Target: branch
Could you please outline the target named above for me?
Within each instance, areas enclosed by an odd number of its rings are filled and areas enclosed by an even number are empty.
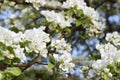
[[[26,64],[18,64],[13,66],[19,67],[23,67],[22,72],[33,65],[33,64],[38,63],[39,59],[41,56],[42,55],[38,55],[37,57],[28,63]]]
[[[95,7],[94,8],[96,9],[103,5],[106,1],[107,3],[107,0],[105,0],[103,1]]]
[[[17,4],[29,5],[30,5],[30,3],[26,3],[25,0],[11,0]]]
[[[40,8],[53,10],[63,10],[63,8],[59,6],[55,7],[52,5],[46,5],[48,4],[45,5],[40,7]],[[26,1],[24,0],[11,0],[17,4],[22,5],[31,5],[31,3],[24,2]]]

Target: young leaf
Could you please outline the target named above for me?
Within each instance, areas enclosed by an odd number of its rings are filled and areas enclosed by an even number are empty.
[[[0,60],[4,60],[4,56],[3,55],[0,50]]]
[[[55,62],[55,61],[54,57],[50,54],[49,57],[50,62],[54,64]]]
[[[54,68],[55,65],[51,63],[48,64],[48,69],[49,71]]]
[[[6,57],[5,58],[4,63],[8,64],[12,64],[11,63],[12,60]]]
[[[17,67],[12,67],[10,71],[8,72],[15,76],[19,76],[21,74],[21,70]]]

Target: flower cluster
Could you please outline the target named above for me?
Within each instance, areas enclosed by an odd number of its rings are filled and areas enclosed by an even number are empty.
[[[66,0],[66,2],[63,2],[62,6],[60,6],[64,9],[68,9],[73,8],[77,6],[78,11],[79,10],[83,10],[83,13],[90,18],[92,23],[94,24],[90,25],[90,27],[87,27],[87,24],[86,24],[82,27],[86,28],[87,32],[89,36],[94,36],[98,37],[98,36],[102,37],[103,35],[103,31],[105,28],[105,26],[104,19],[100,17],[96,11],[92,8],[91,7],[87,7],[86,3],[82,0]],[[66,18],[65,14],[64,16],[65,13],[63,11],[58,13],[53,11],[48,11],[48,10],[46,11],[41,11],[42,15],[44,15],[46,18],[48,22],[53,22],[58,24],[63,28],[70,26],[71,26],[70,24],[75,22],[77,20],[73,18],[70,14],[70,12],[68,17],[67,15],[67,20],[65,20]]]
[[[92,25],[88,28],[86,28],[88,32],[89,36],[98,36],[94,34],[102,34],[103,29],[104,31],[105,25],[102,21],[104,21],[102,18],[101,20],[99,15],[93,8],[86,6],[86,2],[85,4],[84,0],[67,0],[67,1],[63,3],[62,7],[64,8],[68,8],[66,9],[77,6],[77,9],[79,9],[83,10],[84,14],[88,16],[88,18],[89,16],[93,24],[94,25]]]
[[[120,36],[118,32],[114,32],[112,33],[108,33],[106,36],[106,40],[114,44],[115,45],[120,45]]]
[[[105,20],[99,16],[99,14],[92,8],[87,6],[85,2],[83,1],[85,0],[67,0],[62,3],[58,1],[52,0],[53,1],[45,0],[38,1],[30,0],[26,0],[26,2],[31,3],[36,6],[37,9],[42,6],[42,7],[47,6],[53,7],[53,5],[58,5],[61,10],[56,12],[55,10],[42,10],[41,13],[46,19],[49,22],[55,23],[53,24],[56,25],[58,24],[61,28],[69,27],[72,26],[71,23],[75,23],[75,22],[77,19],[72,16],[71,13],[68,13],[68,16],[65,15],[66,8],[68,10],[72,8],[77,7],[77,10],[83,10],[84,15],[88,16],[90,19],[92,23],[91,25],[87,25],[90,23],[88,23],[82,26],[87,30],[86,33],[90,36],[102,37],[103,35],[103,31],[105,28],[105,24],[104,22]],[[39,7],[35,5],[37,4],[39,3]],[[84,16],[79,16],[82,17]],[[56,8],[55,6],[54,8]]]
[[[51,47],[53,47],[57,50],[55,51],[58,53],[53,55],[56,61],[59,62],[63,62],[62,65],[61,63],[59,67],[64,71],[68,71],[71,70],[72,72],[72,70],[75,65],[71,62],[72,60],[71,53],[70,55],[71,49],[71,47],[69,43],[68,45],[64,39],[59,39],[61,40],[57,39],[53,39],[51,43]]]
[[[25,31],[23,37],[24,35],[24,40],[26,41],[30,41],[30,43],[26,48],[27,51],[30,52],[35,51],[33,52],[39,53],[43,56],[44,54],[44,58],[47,53],[46,44],[46,43],[50,42],[49,34],[47,34],[43,31],[45,28],[46,27],[41,27],[37,29],[35,28],[31,30],[27,30]]]
[[[4,44],[4,45],[8,47],[10,46],[11,49],[13,49],[13,53],[10,52],[12,51],[10,51],[6,49],[7,50],[2,50],[2,49],[0,50],[4,56],[5,57],[9,58],[10,59],[14,59],[16,57],[20,59],[22,63],[23,62],[26,61],[27,57],[25,54],[25,52],[29,53],[32,52],[39,53],[42,57],[47,58],[48,51],[47,44],[48,43],[51,41],[50,47],[51,47],[56,50],[55,52],[57,53],[53,54],[54,57],[57,62],[62,62],[62,64],[60,64],[59,68],[60,68],[65,71],[73,70],[71,69],[75,66],[74,65],[71,61],[72,61],[72,58],[70,52],[71,54],[71,48],[70,44],[67,44],[65,40],[64,41],[64,37],[63,39],[58,39],[52,38],[54,39],[50,40],[49,34],[45,33],[44,31],[45,27],[43,26],[42,26],[37,29],[35,28],[27,30],[23,33],[19,32],[20,33],[16,33],[12,31],[6,29],[2,27],[0,27],[0,42]]]
[[[100,72],[100,74],[103,73],[99,71],[105,71],[106,72],[106,68],[109,69],[108,65],[109,67],[110,65],[115,68],[114,69],[116,72],[116,67],[114,67],[120,65],[117,63],[120,63],[120,50],[118,45],[119,45],[120,36],[119,33],[115,32],[112,33],[109,33],[107,34],[105,39],[107,39],[105,40],[109,42],[108,43],[102,44],[98,44],[96,47],[96,48],[100,53],[101,59],[97,59],[99,60],[93,62],[92,66],[93,70],[98,71],[96,72]],[[107,71],[108,72],[109,72],[108,76],[112,76],[112,74],[110,70]]]
[[[71,26],[71,23],[74,22],[75,19],[69,16],[68,15],[68,19],[64,19],[67,18],[63,15],[66,13],[62,12],[57,13],[54,11],[44,10],[46,11],[41,11],[41,14],[47,18],[45,19],[49,22],[55,23],[53,24],[56,25],[58,24],[61,28],[63,28]]]
[[[47,5],[50,6],[52,5],[52,7],[57,7],[61,6],[61,3],[55,0],[36,0],[38,1],[32,0],[24,0],[28,3],[32,3],[34,7],[38,10],[39,10],[39,7]],[[53,4],[54,4],[54,5],[53,6]]]
[[[18,45],[22,38],[22,33],[19,33],[17,34],[13,32],[8,30],[1,27],[0,28],[0,43],[1,41],[4,45],[5,43],[5,46],[9,46],[12,47],[15,54],[15,55],[6,49],[7,50],[2,50],[0,51],[4,54],[3,55],[11,59],[14,59],[12,58],[16,57],[20,58],[21,61],[24,61],[26,59],[25,55],[23,51],[24,49],[19,46],[21,45]],[[19,49],[19,50],[18,51],[18,49]]]
[[[12,58],[17,57],[22,61],[26,60],[26,57],[24,51],[25,50],[28,52],[33,52],[33,51],[37,53],[41,53],[41,55],[43,55],[47,54],[46,43],[48,43],[50,41],[49,34],[47,34],[43,31],[45,28],[46,27],[41,27],[37,29],[33,28],[35,29],[27,30],[23,33],[19,32],[20,33],[15,33],[9,30],[5,29],[1,27],[0,28],[0,43],[1,41],[4,45],[5,43],[5,46],[9,46],[13,48],[15,55],[14,54],[9,52],[8,50],[4,51],[4,50],[2,51],[3,55],[11,59],[14,59]],[[30,43],[27,45],[24,46],[26,47],[21,47],[21,44],[19,43],[23,43],[26,42],[27,41]]]

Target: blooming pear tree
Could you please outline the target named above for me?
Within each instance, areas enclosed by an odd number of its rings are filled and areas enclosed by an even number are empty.
[[[79,39],[88,38],[92,38],[94,37],[101,38],[105,36],[103,32],[105,28],[105,20],[92,8],[87,6],[84,0],[5,0],[0,2],[1,6],[1,15],[2,13],[4,17],[5,11],[7,8],[12,13],[6,16],[8,17],[4,19],[0,23],[0,80],[16,80],[15,78],[20,75],[25,71],[29,69],[36,64],[40,65],[40,66],[44,65],[45,68],[49,71],[53,71],[55,76],[54,75],[54,80],[57,80],[57,75],[61,74],[74,71],[75,67],[76,67],[72,60],[72,44],[74,43],[73,36],[77,35],[76,32],[79,33]],[[88,67],[80,70],[82,70],[82,74],[84,73],[86,78],[90,79],[94,79],[97,77],[101,79],[105,79],[107,80],[111,78],[113,76],[119,75],[120,73],[119,67],[120,57],[119,53],[120,35],[116,32],[112,33],[108,33],[106,36],[106,41],[103,45],[102,43],[97,45],[96,48],[99,52],[100,53],[97,58],[98,59],[91,58],[87,59],[92,62],[87,65],[81,65],[84,67]],[[37,69],[39,69],[38,66]],[[92,55],[95,56],[97,55]]]

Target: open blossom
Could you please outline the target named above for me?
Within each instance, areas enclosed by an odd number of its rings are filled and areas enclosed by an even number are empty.
[[[22,34],[21,32],[17,33],[17,34],[14,32],[9,30],[2,27],[0,27],[0,42],[6,43],[4,44],[8,46],[13,46],[14,44],[18,44],[21,40],[23,35]]]
[[[65,0],[67,1],[63,3],[62,7],[65,8],[69,8],[77,6],[79,10],[80,9],[82,8],[87,5],[86,4],[84,1],[84,0]]]
[[[72,57],[70,53],[65,53],[61,55],[57,54],[55,54],[53,55],[56,61],[60,62],[61,61],[67,63],[71,62],[72,61]]]
[[[108,64],[107,60],[98,60],[94,62],[93,63],[92,65],[93,69],[100,70],[108,65]]]
[[[14,27],[19,28],[17,29],[24,30],[25,29],[24,25],[18,20],[16,20],[12,23],[14,23]]]
[[[117,61],[118,62],[120,62],[120,50],[117,50],[117,48],[111,44],[109,43],[107,44],[99,44],[96,46],[97,50],[99,50],[101,57],[102,58],[98,60],[94,62],[93,61],[92,67],[97,70],[99,70],[105,67],[110,64],[112,64]]]
[[[25,57],[26,59],[24,52],[23,54],[23,50],[24,49],[20,48],[19,42],[21,41],[22,37],[22,33],[15,33],[11,31],[4,28],[0,27],[0,42],[4,43],[6,46],[10,46],[14,49],[15,55],[14,57],[13,53],[9,53],[11,52],[7,50],[4,50],[2,51],[3,55],[7,57],[8,58],[13,59],[15,56],[22,60],[22,63],[24,59],[25,61]],[[19,48],[14,48],[17,46],[19,46]]]
[[[120,36],[117,32],[112,32],[114,33],[109,33],[107,34],[105,39],[109,42],[108,43],[102,44],[98,44],[97,43],[96,48],[99,52],[101,57],[102,58],[95,61],[93,61],[92,66],[92,70],[94,71],[98,71],[95,73],[100,72],[101,75],[104,71],[105,75],[106,73],[108,77],[112,77],[114,75],[110,72],[111,70],[108,66],[108,65],[112,65],[116,63],[120,63],[120,50],[118,45],[116,44],[119,44],[119,40]],[[115,64],[114,66],[116,66]]]
[[[7,50],[5,51],[0,51],[4,54],[3,55],[10,59],[13,59],[15,56],[14,55],[10,53],[11,52]]]
[[[104,72],[108,73],[110,70],[111,69],[105,68],[104,69],[103,68]]]
[[[110,42],[111,42],[115,45],[120,45],[120,36],[118,32],[115,32],[111,33],[107,33],[106,38],[105,39]]]
[[[90,69],[88,73],[88,74],[90,78],[95,77],[95,71],[91,69]]]
[[[7,51],[2,51],[2,53],[6,53],[3,55],[11,59],[13,59],[15,57],[19,58],[21,61],[21,62],[25,62],[23,61],[26,60],[26,57],[24,52],[25,48],[27,52],[31,52],[34,51],[38,53],[42,53],[40,54],[43,55],[45,57],[48,51],[47,51],[46,47],[46,43],[48,43],[50,41],[49,34],[48,34],[43,31],[45,28],[46,27],[41,26],[40,28],[36,29],[35,28],[30,30],[27,30],[23,33],[16,33],[14,32],[1,27],[0,28],[0,42],[4,43],[6,46],[11,46],[13,48],[15,55],[15,56],[8,51],[6,50]],[[20,44],[18,43],[22,42],[27,41],[26,40],[31,42],[24,48],[21,48]]]
[[[61,39],[52,39],[51,44],[52,47],[55,47],[57,52],[64,53],[65,52],[66,53],[66,52],[70,52],[71,51],[71,47],[70,44],[67,44],[66,41],[64,40],[64,38]],[[65,51],[67,51],[65,52]]]
[[[63,71],[67,71],[71,70],[71,72],[74,66],[75,68],[75,65],[70,61],[72,61],[72,57],[70,53],[71,53],[71,49],[70,44],[67,44],[65,40],[64,39],[64,38],[60,39],[52,39],[51,46],[52,47],[56,49],[56,53],[57,52],[59,53],[57,54],[53,54],[54,59],[58,62],[62,62],[64,63],[60,64],[59,69],[60,67]],[[58,54],[60,53],[61,53],[63,54]]]
[[[68,63],[66,62],[62,64],[61,63],[59,67],[64,71],[72,71],[75,66],[76,65],[72,63]]]
[[[25,0],[25,2],[30,3],[34,4],[33,5],[33,7],[35,7],[38,11],[39,9],[39,7],[47,5],[50,6],[52,5],[54,7],[60,7],[61,5],[62,4],[58,1],[54,0]]]
[[[78,11],[80,9],[82,9],[84,14],[88,16],[93,20],[99,20],[99,14],[94,10],[95,9],[87,6],[86,7],[86,2],[85,4],[84,0],[65,0],[67,1],[63,3],[62,7],[65,8],[69,8],[77,6]],[[88,13],[89,13],[89,14],[88,15]]]
[[[58,23],[60,27],[63,28],[70,26],[71,26],[71,24],[74,20],[74,19],[70,17],[66,20],[64,14],[64,12],[60,12],[58,13],[54,11],[44,10],[42,11],[41,12],[41,13],[44,17],[45,15],[45,17],[48,22],[53,22],[56,26]]]
[[[114,75],[112,73],[108,73],[108,76],[111,77]]]
[[[3,28],[3,27],[0,26],[0,42],[2,42],[9,46],[12,44],[13,44],[13,37],[17,35],[13,32]]]
[[[102,44],[104,45],[100,44],[102,45],[97,45],[97,49],[98,49],[101,55],[101,59],[107,60],[109,63],[110,64],[111,64],[115,61],[120,61],[120,50],[117,50],[117,48],[111,44],[109,43],[107,44]]]
[[[70,53],[64,53],[64,54],[59,57],[64,61],[62,62],[68,62],[72,61],[72,58]]]
[[[89,35],[90,36],[94,36],[98,37],[99,34],[101,38],[103,35],[103,31],[105,28],[105,24],[106,23],[100,22],[105,20],[101,19],[101,17],[99,15],[93,8],[86,6],[86,2],[85,4],[84,0],[65,0],[67,1],[63,3],[62,7],[65,8],[69,9],[69,8],[77,6],[78,11],[79,9],[83,10],[83,13],[90,18],[93,24],[94,25],[91,25],[88,29],[87,27],[87,32]],[[86,27],[85,25],[84,27]]]
[[[48,34],[43,31],[45,28],[46,27],[41,27],[37,29],[35,29],[35,28],[30,30],[26,30],[24,34],[24,40],[27,40],[31,42],[29,44],[27,48],[29,49],[27,49],[29,53],[30,52],[34,51],[38,53],[40,52],[46,52],[46,43],[48,43],[50,41],[49,34]],[[45,54],[46,54],[47,53],[45,53]]]
[[[15,56],[19,58],[21,61],[22,62],[24,62],[26,59],[27,61],[27,59],[24,53],[24,48],[20,48],[19,44],[14,50],[15,54]]]
[[[30,3],[32,3],[34,7],[38,10],[39,10],[39,7],[45,5],[46,4],[46,0],[25,0],[25,2]]]

